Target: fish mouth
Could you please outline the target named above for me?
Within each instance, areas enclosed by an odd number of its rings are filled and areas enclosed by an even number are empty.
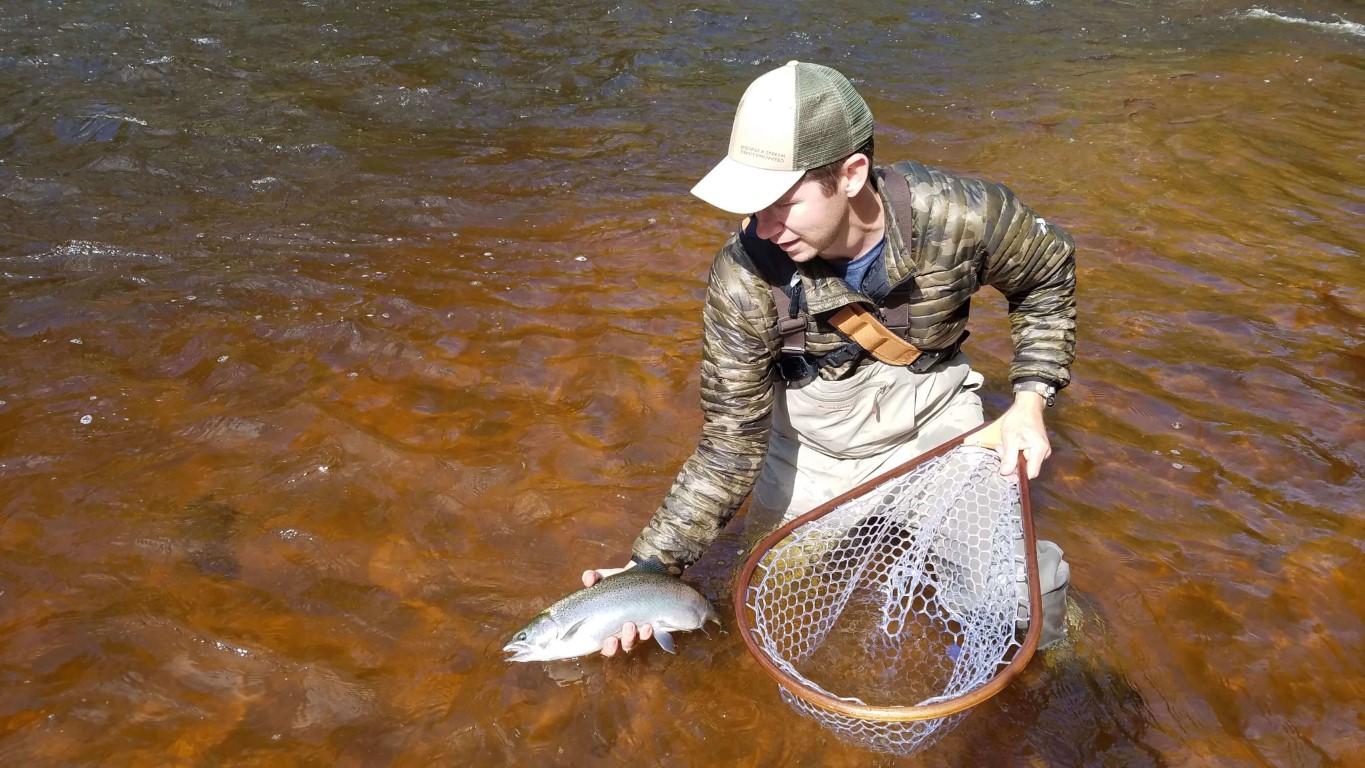
[[[534,649],[520,643],[509,643],[502,648],[503,653],[513,654],[504,659],[506,661],[524,661],[534,654]]]

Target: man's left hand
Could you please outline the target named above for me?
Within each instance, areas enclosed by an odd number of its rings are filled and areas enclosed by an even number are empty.
[[[1042,395],[1031,392],[1020,392],[1015,394],[1015,403],[999,418],[1001,442],[999,449],[1001,456],[1000,474],[1007,476],[1016,474],[1019,451],[1024,452],[1026,474],[1029,479],[1037,478],[1042,464],[1051,454],[1050,444],[1044,424],[1043,412],[1046,402]]]
[[[1031,392],[1020,392],[1015,394],[1015,402],[1001,417],[968,438],[965,442],[995,449],[1001,456],[1000,475],[1009,476],[1016,474],[1019,450],[1024,450],[1027,478],[1036,478],[1040,471],[1042,463],[1050,456],[1051,450],[1043,419],[1044,399],[1041,395]]]

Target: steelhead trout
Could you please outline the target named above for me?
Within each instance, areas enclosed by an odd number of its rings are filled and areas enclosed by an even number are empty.
[[[669,653],[677,653],[670,632],[697,630],[709,621],[721,625],[719,615],[702,595],[676,577],[655,570],[647,563],[607,577],[592,586],[576,591],[553,604],[533,619],[504,646],[504,652],[514,654],[506,660],[521,662],[566,659],[598,652],[605,638],[619,633],[625,622],[653,625],[653,638]]]

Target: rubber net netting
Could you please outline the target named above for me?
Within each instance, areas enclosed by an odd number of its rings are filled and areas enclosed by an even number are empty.
[[[877,707],[921,706],[956,699],[989,682],[1020,648],[1015,625],[1028,616],[1015,582],[1025,578],[1020,491],[1016,480],[999,476],[999,460],[994,451],[963,445],[881,485],[820,517],[800,525],[763,555],[751,579],[745,600],[754,617],[752,635],[761,652],[800,685],[849,702]],[[886,753],[909,754],[927,748],[958,724],[966,710],[938,718],[887,722],[850,716],[804,700],[784,685],[780,693],[788,704],[834,730],[844,740]]]

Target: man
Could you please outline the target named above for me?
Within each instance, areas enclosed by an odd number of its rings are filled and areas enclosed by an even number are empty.
[[[1010,369],[1016,400],[991,427],[1006,476],[1021,469],[1034,478],[1050,451],[1042,412],[1070,380],[1075,324],[1073,244],[1068,234],[1022,205],[1004,185],[965,179],[912,162],[874,169],[871,110],[843,75],[820,65],[792,62],[753,81],[737,108],[728,155],[691,192],[725,211],[750,216],[714,259],[703,314],[703,351],[700,386],[704,422],[698,447],[682,468],[668,496],[634,544],[630,567],[655,557],[677,575],[702,555],[752,491],[749,514],[766,526],[779,524],[982,423],[979,376],[961,352],[971,293],[987,284],[1007,297],[1015,356]],[[880,362],[830,324],[837,311],[850,307],[867,309],[923,354],[907,367]],[[1045,642],[1058,638],[1069,570],[1055,544],[1039,541],[1045,608]],[[610,656],[652,636],[651,627],[626,624],[619,636],[605,639],[601,653]],[[585,585],[622,569],[587,570]],[[1026,466],[1015,467],[1022,449]]]

